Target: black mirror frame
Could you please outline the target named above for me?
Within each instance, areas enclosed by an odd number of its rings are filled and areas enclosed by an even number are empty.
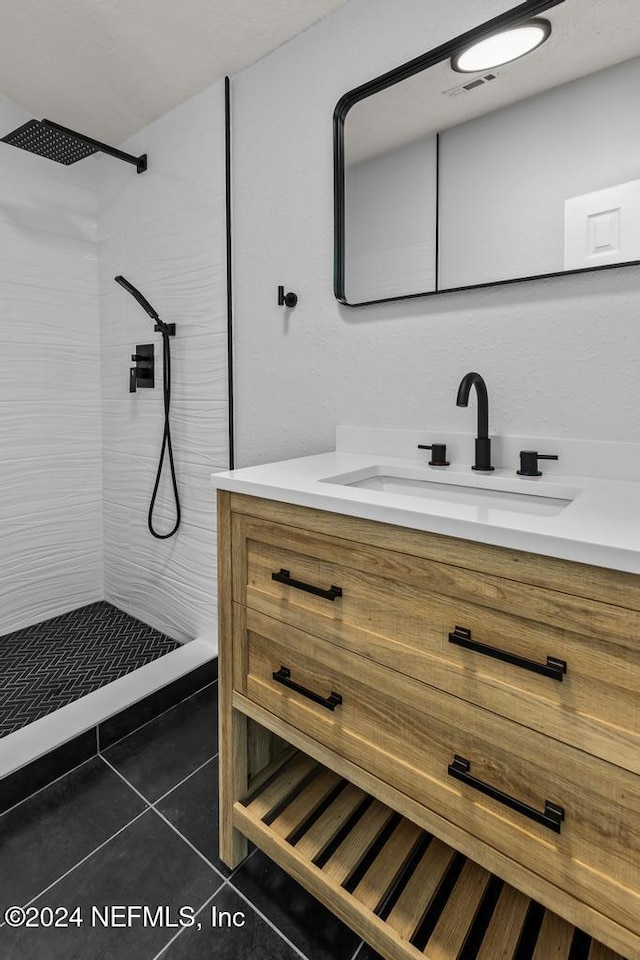
[[[461,48],[469,45],[498,30],[551,9],[566,0],[527,0],[527,1],[432,50],[345,93],[336,104],[333,117],[334,141],[334,295],[339,302],[347,306],[355,307],[482,288],[565,275],[597,272],[603,270],[639,265],[638,260],[514,278],[424,292],[351,303],[346,299],[345,282],[345,189],[344,166],[344,126],[348,112],[358,102],[451,57]]]

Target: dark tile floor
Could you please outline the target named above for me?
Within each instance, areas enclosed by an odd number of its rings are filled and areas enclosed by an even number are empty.
[[[11,928],[6,922],[0,928],[0,956],[5,960],[189,960],[214,957],[218,960],[350,960],[361,948],[360,940],[258,850],[232,872],[218,858],[217,817],[217,683],[213,683],[2,815],[0,819],[0,922],[9,906],[63,908],[53,919],[69,925]],[[149,908],[145,914],[126,917],[125,907]],[[182,916],[192,926],[177,927],[180,907],[188,908]],[[51,916],[46,909],[40,914],[43,924],[50,924]],[[226,925],[230,916],[237,925]]]

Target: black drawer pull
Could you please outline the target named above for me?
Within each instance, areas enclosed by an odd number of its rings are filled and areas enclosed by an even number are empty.
[[[479,642],[472,639],[470,630],[456,626],[453,632],[449,634],[449,642],[466,648],[476,652],[523,668],[561,682],[567,671],[567,662],[548,655],[546,665]]]
[[[332,711],[339,705],[342,704],[342,696],[336,692],[332,691],[329,697],[324,697],[295,682],[290,679],[291,671],[285,666],[281,666],[280,670],[272,672],[272,679],[297,692],[316,703]]]
[[[325,589],[296,580],[291,578],[288,570],[282,569],[277,573],[272,573],[272,579],[281,583],[310,593],[328,600],[333,601],[337,598],[342,596],[342,588],[332,585],[329,589]]]
[[[448,767],[448,774],[479,791],[557,833],[561,833],[561,824],[564,819],[564,808],[546,799],[543,813],[527,804],[480,780],[470,774],[470,762],[458,755],[454,755],[454,760]]]

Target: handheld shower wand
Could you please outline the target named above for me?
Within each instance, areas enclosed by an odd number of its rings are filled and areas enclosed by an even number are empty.
[[[139,290],[130,283],[124,276],[118,275],[113,279],[130,293],[155,323],[154,329],[162,334],[163,340],[163,390],[164,412],[164,426],[162,443],[155,483],[148,514],[148,527],[151,534],[158,539],[168,539],[176,533],[180,525],[181,519],[181,510],[172,447],[169,416],[170,412],[171,375],[170,337],[175,334],[175,324],[164,323],[157,312]],[[153,524],[153,514],[163,468],[165,453],[168,454],[176,511],[176,518],[174,526],[168,533],[162,534],[156,531]]]

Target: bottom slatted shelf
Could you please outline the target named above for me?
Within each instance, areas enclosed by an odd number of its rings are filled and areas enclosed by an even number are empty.
[[[568,960],[624,960],[619,956],[370,796],[302,753],[297,753],[245,800],[234,805],[234,825],[389,960]]]

